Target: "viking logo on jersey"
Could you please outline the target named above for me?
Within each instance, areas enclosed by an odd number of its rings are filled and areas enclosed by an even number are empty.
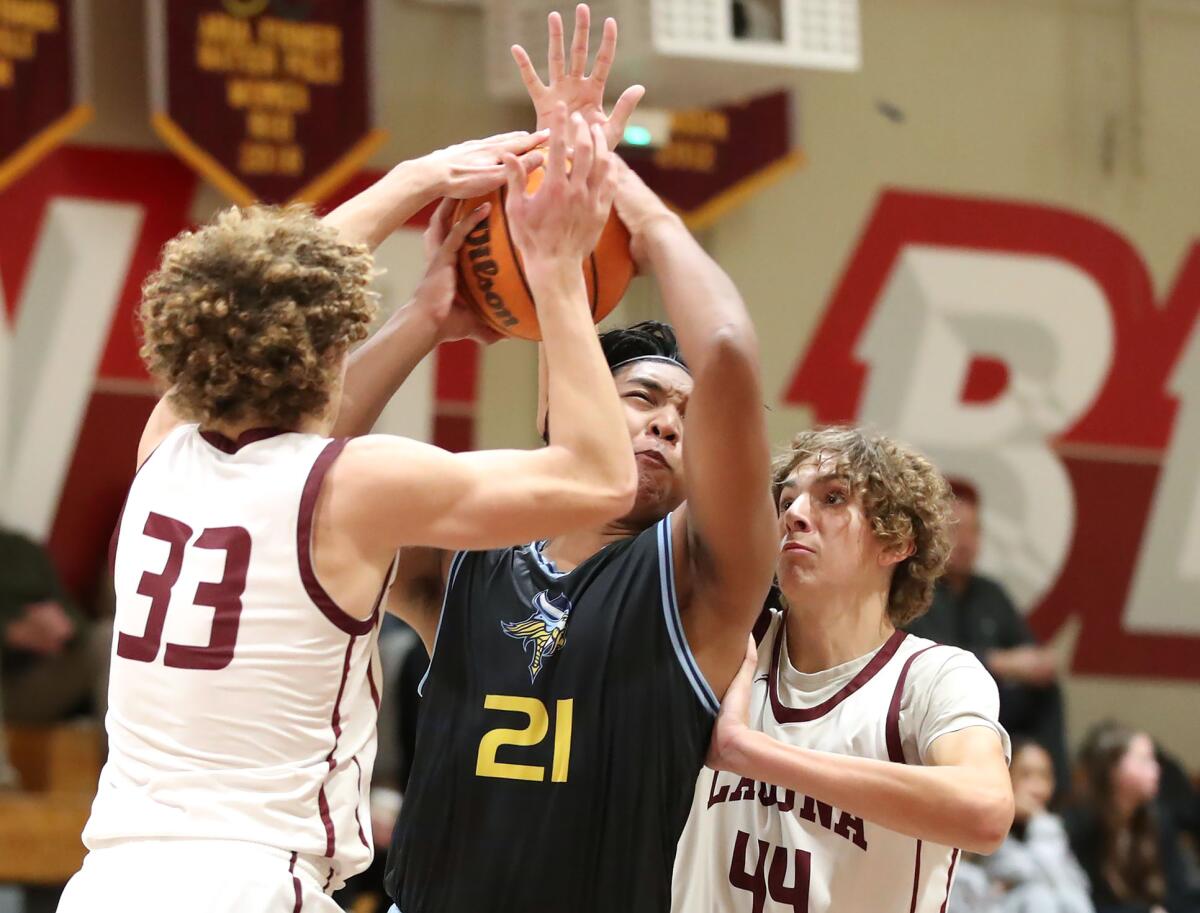
[[[565,644],[566,626],[572,606],[565,594],[549,595],[549,589],[537,594],[533,600],[533,614],[527,619],[517,622],[501,622],[502,631],[510,637],[522,640],[522,650],[531,645],[534,650],[528,667],[532,682],[544,665],[544,660],[559,651]]]

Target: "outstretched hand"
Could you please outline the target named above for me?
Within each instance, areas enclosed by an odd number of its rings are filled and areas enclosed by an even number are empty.
[[[593,251],[610,214],[616,190],[615,155],[609,151],[599,124],[588,126],[578,111],[568,119],[565,105],[559,102],[550,116],[550,138],[544,179],[534,194],[527,196],[525,175],[516,156],[505,156],[508,180],[507,211],[510,231],[525,260],[573,260],[577,265]],[[572,139],[573,157],[569,171],[567,165],[568,138]]]
[[[438,171],[437,187],[438,195],[458,199],[467,199],[486,194],[498,188],[505,182],[506,176],[503,160],[505,155],[515,155],[526,175],[542,164],[543,156],[537,148],[548,139],[548,130],[533,133],[518,131],[463,142],[432,152],[424,160]]]
[[[590,8],[581,2],[577,9],[568,69],[564,47],[564,32],[562,18],[557,12],[550,13],[548,19],[548,41],[549,85],[542,83],[528,53],[519,45],[514,45],[511,51],[536,112],[538,130],[547,126],[556,105],[565,104],[568,116],[578,112],[589,126],[600,126],[608,148],[614,150],[623,137],[626,124],[646,91],[639,85],[631,86],[619,97],[610,114],[604,112],[604,97],[606,81],[615,58],[618,31],[616,21],[610,17],[605,20],[602,41],[590,74],[586,74],[589,51]]]
[[[456,223],[452,222],[457,200],[446,198],[438,207],[423,237],[427,265],[426,271],[414,294],[412,305],[421,310],[435,326],[438,343],[471,338],[488,345],[502,336],[486,324],[473,309],[458,295],[456,266],[459,250],[468,234],[488,216],[492,205],[485,203],[466,214]]]

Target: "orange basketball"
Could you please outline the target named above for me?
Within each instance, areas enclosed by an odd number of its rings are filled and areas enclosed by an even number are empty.
[[[490,213],[467,237],[459,253],[458,282],[460,293],[477,311],[490,326],[503,335],[535,340],[541,338],[534,302],[524,273],[520,254],[509,236],[506,209],[507,185],[488,195],[460,202],[454,213],[455,222],[483,202],[492,203]],[[629,250],[630,236],[614,208],[592,254],[582,262],[589,303],[595,321],[599,322],[615,308],[624,294],[634,273],[634,264]],[[528,191],[535,191],[543,177],[543,170],[539,168],[529,174]]]

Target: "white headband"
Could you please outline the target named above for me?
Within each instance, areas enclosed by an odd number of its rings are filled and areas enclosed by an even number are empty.
[[[656,355],[644,355],[627,359],[611,366],[610,370],[613,374],[620,368],[633,363],[641,361],[654,361],[668,363],[680,368],[690,375],[690,371],[687,366],[678,360],[668,356]]]

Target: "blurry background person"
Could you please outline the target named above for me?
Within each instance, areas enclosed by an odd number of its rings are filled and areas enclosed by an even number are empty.
[[[1056,786],[1053,760],[1045,749],[1031,739],[1014,739],[1011,769],[1015,806],[1014,824],[1007,839],[994,854],[979,861],[996,900],[991,909],[1001,913],[1093,913],[1088,879],[1072,852],[1062,820],[1047,809]]]
[[[1000,693],[1000,724],[1015,738],[1024,737],[1044,746],[1051,756],[1056,776],[1056,793],[1065,794],[1069,776],[1069,762],[1066,748],[1063,704],[1054,653],[1050,648],[1039,645],[1023,616],[1000,583],[974,571],[981,543],[978,489],[961,479],[950,479],[954,500],[953,548],[944,577],[938,583],[929,612],[907,626],[910,633],[973,652],[995,677]]]
[[[1200,908],[1196,895],[1188,889],[1178,838],[1169,818],[1161,813],[1157,802],[1160,773],[1153,743],[1148,734],[1109,720],[1096,725],[1086,736],[1079,755],[1079,800],[1065,815],[1072,848],[1090,878],[1096,913],[1193,913]]]
[[[87,711],[102,716],[111,624],[93,622],[82,614],[66,591],[45,547],[14,530],[0,529],[0,691],[6,723],[47,725]],[[0,761],[0,778],[4,766]]]

